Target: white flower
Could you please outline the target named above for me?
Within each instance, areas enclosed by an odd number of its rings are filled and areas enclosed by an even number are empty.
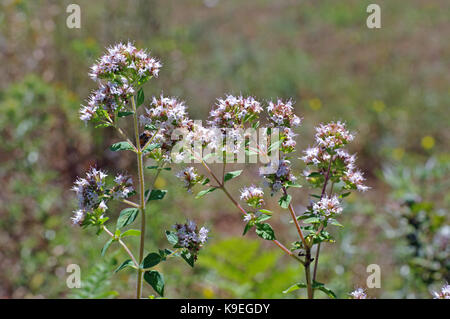
[[[241,194],[240,199],[245,201],[248,205],[255,207],[259,207],[264,204],[264,200],[263,199],[264,193],[262,189],[254,186],[253,184],[252,186],[243,188],[241,191]]]
[[[203,244],[207,241],[209,230],[207,228],[203,227],[201,227],[201,230],[200,228],[198,236],[201,243]]]
[[[336,195],[330,198],[326,195],[321,199],[321,200],[316,203],[314,203],[313,208],[314,213],[322,215],[327,216],[327,217],[335,214],[339,214],[342,212],[343,208],[342,208],[338,199]]]
[[[441,289],[441,291],[439,292],[433,292],[434,299],[450,299],[450,286],[449,284],[445,284]]]
[[[85,214],[82,210],[76,210],[71,218],[72,222],[74,225],[81,224],[82,220],[83,221]]]
[[[358,288],[349,294],[352,296],[352,299],[367,299],[367,295],[364,290],[365,289],[359,288]]]

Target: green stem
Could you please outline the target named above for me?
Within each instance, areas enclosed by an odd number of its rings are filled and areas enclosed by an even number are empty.
[[[139,259],[139,266],[142,262],[144,257],[145,231],[146,227],[145,204],[145,189],[143,163],[143,155],[140,143],[139,134],[139,128],[138,124],[137,111],[134,96],[131,99],[133,114],[135,136],[137,152],[138,175],[139,177],[139,188],[140,202],[139,206],[141,214],[141,232],[140,236]],[[142,284],[143,270],[140,268],[138,268],[137,280],[136,297],[138,299],[140,299],[142,294]]]

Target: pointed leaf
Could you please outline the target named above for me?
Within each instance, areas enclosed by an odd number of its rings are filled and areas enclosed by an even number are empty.
[[[113,151],[130,150],[134,150],[134,148],[130,143],[126,141],[121,141],[123,142],[114,143],[116,144],[111,145],[110,150]]]
[[[201,191],[197,194],[195,198],[197,199],[202,197],[207,194],[217,189],[218,188],[212,187],[211,188]]]
[[[152,189],[148,201],[155,200],[159,200],[163,199],[167,192],[169,191],[165,190],[164,190]],[[146,198],[148,195],[148,191],[149,191],[148,189],[145,193]]]
[[[224,179],[225,182],[232,179],[237,177],[241,174],[243,170],[239,170],[235,171],[229,172],[225,174]]]
[[[155,266],[160,263],[161,259],[161,256],[157,253],[149,253],[144,259],[141,265],[142,268],[150,268]]]
[[[123,269],[127,267],[133,267],[134,265],[133,261],[130,259],[128,259],[124,261],[114,272],[116,273]]]
[[[151,270],[144,273],[144,280],[153,287],[153,288],[159,295],[163,297],[164,295],[164,279],[162,274],[155,270]]]
[[[287,194],[285,195],[284,195],[280,198],[279,203],[279,204],[282,208],[286,209],[288,208],[292,198],[291,195]]]
[[[113,243],[114,239],[112,238],[110,238],[105,244],[102,249],[101,252],[101,256],[103,256],[107,253],[106,252],[112,243]]]
[[[122,210],[119,217],[117,221],[116,228],[119,229],[123,228],[128,225],[132,223],[136,218],[139,212],[139,209],[135,208],[127,208],[123,210]]]
[[[307,285],[305,283],[302,282],[298,283],[297,283],[291,286],[282,292],[284,293],[285,293],[285,294],[299,289],[306,288],[307,288]]]

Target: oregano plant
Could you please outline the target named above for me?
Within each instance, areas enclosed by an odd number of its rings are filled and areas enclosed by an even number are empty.
[[[113,128],[122,140],[110,146],[110,150],[116,152],[128,151],[136,154],[137,168],[137,187],[132,177],[118,172],[113,179],[103,170],[91,166],[84,178],[78,178],[73,188],[78,198],[78,207],[71,219],[74,224],[86,228],[95,228],[98,235],[104,231],[110,237],[100,253],[104,256],[112,245],[117,244],[126,252],[129,258],[123,261],[115,271],[117,272],[127,268],[133,269],[136,273],[136,297],[141,299],[144,280],[161,296],[164,296],[165,287],[163,274],[154,267],[171,257],[180,257],[193,267],[199,251],[207,241],[208,229],[204,227],[199,228],[195,222],[189,220],[184,224],[175,224],[172,229],[165,232],[171,248],[162,248],[155,252],[146,253],[145,246],[146,225],[149,221],[148,208],[152,201],[163,200],[168,191],[153,187],[161,171],[169,170],[170,152],[176,141],[170,139],[173,130],[193,125],[188,117],[184,103],[172,98],[163,97],[155,98],[146,106],[143,85],[152,78],[157,77],[162,64],[145,50],[136,48],[132,43],[119,43],[107,49],[107,51],[91,68],[90,77],[98,84],[98,88],[94,90],[80,110],[80,119],[86,122],[94,122],[97,128]],[[114,225],[110,220],[112,215],[108,206],[111,201],[118,201],[129,206],[121,211]],[[126,241],[131,236],[139,237],[139,246],[135,252]],[[129,135],[124,126],[128,120],[133,128],[133,132]],[[153,172],[152,182],[148,183],[145,171]],[[139,230],[130,228],[137,220],[141,221]],[[154,165],[144,166],[145,159],[152,159]]]
[[[296,136],[293,129],[301,124],[301,119],[294,112],[293,102],[279,99],[275,102],[268,102],[266,107],[252,97],[235,96],[229,95],[223,99],[219,99],[210,113],[210,119],[206,127],[196,125],[187,133],[185,147],[177,156],[185,156],[203,165],[206,175],[202,175],[195,167],[188,167],[177,174],[190,192],[197,183],[207,187],[197,193],[196,198],[200,198],[216,190],[222,191],[241,214],[244,222],[244,235],[253,229],[259,237],[272,242],[286,254],[296,260],[304,269],[305,281],[296,283],[283,292],[287,293],[299,289],[306,289],[308,298],[314,298],[315,291],[321,291],[333,299],[337,296],[319,280],[318,269],[321,245],[335,241],[328,230],[331,227],[344,227],[337,221],[343,210],[342,201],[354,190],[365,191],[369,188],[363,184],[364,180],[363,174],[355,166],[356,155],[350,155],[344,147],[355,138],[348,130],[343,122],[333,122],[316,127],[315,146],[307,149],[301,158],[295,158]],[[253,156],[258,156],[265,163],[260,169],[263,185],[270,190],[270,195],[276,197],[281,210],[289,213],[298,236],[288,248],[276,238],[275,231],[268,221],[276,214],[265,208],[264,188],[253,185],[243,188],[240,192],[240,198],[249,208],[244,208],[234,196],[232,190],[227,187],[227,182],[241,175],[242,170],[228,171],[227,164],[245,161],[252,162]],[[302,187],[293,171],[291,161],[301,159],[307,165],[302,175],[313,191],[310,195],[310,201],[306,206],[306,210],[300,214],[294,209],[291,189]],[[221,163],[222,167],[218,172],[213,170],[209,163]]]

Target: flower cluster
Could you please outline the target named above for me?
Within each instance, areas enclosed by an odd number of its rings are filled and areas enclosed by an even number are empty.
[[[115,185],[111,188],[110,193],[112,198],[114,199],[118,199],[118,200],[126,198],[130,196],[130,194],[134,192],[132,177],[121,174],[119,174],[115,176],[114,181]]]
[[[366,294],[364,289],[360,288],[358,288],[353,291],[353,292],[350,293],[351,299],[367,299],[367,294]]]
[[[134,88],[128,84],[127,78],[122,78],[121,82],[111,82],[109,81],[104,84],[100,83],[98,89],[92,92],[87,101],[87,105],[82,105],[80,112],[80,119],[86,122],[92,119],[96,115],[99,108],[105,111],[110,119],[113,119],[116,111],[125,106],[129,99],[135,92]]]
[[[189,252],[193,254],[195,260],[197,259],[197,255],[200,248],[207,242],[209,230],[205,226],[198,229],[197,224],[193,221],[189,220],[184,224],[176,224],[173,226],[176,231],[176,235],[178,239],[177,245],[183,248],[186,248]]]
[[[136,91],[136,87],[141,85],[153,76],[156,77],[162,64],[154,58],[148,55],[147,51],[137,49],[134,45],[129,42],[126,44],[120,43],[108,48],[106,54],[99,59],[91,68],[90,77],[99,84],[98,89],[93,91],[87,100],[86,105],[82,105],[80,109],[80,119],[86,122],[95,119],[101,119],[109,123],[114,121],[118,112],[124,109],[128,103],[131,97]]]
[[[126,74],[135,79],[139,78],[140,79],[152,76],[157,77],[162,64],[157,60],[149,55],[145,50],[137,49],[130,41],[127,44],[119,43],[107,49],[107,53],[98,60],[91,68],[90,76],[95,82],[99,79],[112,78],[119,74]]]
[[[344,123],[339,121],[337,122],[331,122],[325,125],[321,124],[316,128],[316,132],[315,136],[317,144],[322,147],[329,149],[336,149],[341,147],[350,142],[354,139],[354,135],[349,132],[346,128]]]
[[[258,115],[263,109],[260,103],[251,96],[247,97],[240,96],[236,97],[228,94],[225,99],[218,99],[215,108],[211,109],[210,116],[213,120],[209,121],[210,126],[221,128],[235,128],[242,127],[243,123],[250,121]]]
[[[105,180],[108,175],[104,172],[95,168],[91,168],[86,174],[86,178],[78,178],[75,182],[75,184],[72,189],[76,192],[77,195],[79,208],[83,211],[90,211],[98,207],[100,203],[102,197],[105,193]]]
[[[441,289],[441,291],[439,292],[433,292],[433,298],[436,299],[450,299],[450,286],[449,284],[445,284]]]
[[[324,177],[329,171],[329,178],[333,177],[337,181],[342,180],[346,185],[346,189],[356,189],[363,192],[369,189],[364,183],[365,179],[361,171],[357,170],[355,165],[356,155],[350,155],[346,150],[342,149],[343,146],[354,139],[354,135],[347,130],[344,123],[338,122],[332,122],[325,125],[323,124],[316,128],[316,145],[305,150],[304,155],[301,159],[309,166],[316,166],[318,169],[318,173]],[[310,173],[308,170],[305,175],[308,179]],[[322,182],[322,178],[318,181]]]
[[[180,171],[175,175],[184,182],[184,186],[186,187],[189,192],[193,186],[194,186],[203,179],[203,176],[199,174],[197,170],[193,167],[188,167],[183,170]]]
[[[317,202],[313,204],[313,211],[314,213],[327,218],[341,213],[343,209],[342,208],[337,196],[329,197],[325,195],[324,197]]]
[[[146,126],[151,126],[157,128],[152,141],[161,145],[161,149],[155,150],[155,152],[161,152],[162,159],[169,160],[170,158],[170,152],[172,148],[178,140],[178,136],[172,136],[176,131],[178,129],[180,134],[184,129],[188,130],[192,130],[193,122],[188,116],[184,102],[179,101],[175,98],[164,97],[162,96],[159,98],[153,97],[150,107],[145,109],[145,113],[140,118],[141,125]],[[153,153],[154,157],[157,154]]]
[[[262,189],[254,186],[253,184],[252,186],[243,188],[241,191],[241,194],[240,199],[245,201],[249,206],[253,207],[258,208],[265,204],[263,199],[264,193]]]
[[[94,218],[101,218],[103,214],[108,208],[106,205],[109,199],[123,199],[129,196],[134,190],[131,177],[125,176],[121,174],[117,175],[114,180],[114,184],[112,187],[108,187],[106,183],[107,174],[103,171],[92,167],[86,174],[86,178],[78,178],[75,182],[72,190],[76,192],[78,200],[78,204],[79,208],[74,213],[71,219],[74,224],[82,225],[87,220]]]
[[[276,103],[270,101],[267,107],[268,116],[270,121],[274,127],[288,127],[286,128],[296,127],[301,124],[301,120],[294,112],[293,104],[291,100],[284,102],[279,98]]]
[[[268,167],[260,168],[260,174],[265,178],[265,183],[271,190],[273,194],[277,192],[284,187],[286,187],[293,184],[297,179],[293,174],[291,168],[291,162],[286,159],[279,159],[277,167],[273,162],[270,164],[274,170],[276,172],[267,174],[265,171]]]

